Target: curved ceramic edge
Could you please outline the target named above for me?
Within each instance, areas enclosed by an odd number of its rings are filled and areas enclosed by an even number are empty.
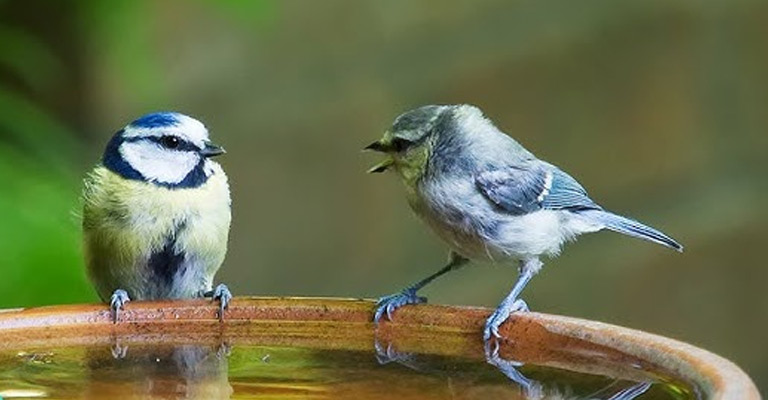
[[[760,400],[761,396],[753,382],[737,365],[726,359],[710,352],[683,342],[637,330],[615,326],[603,323],[567,317],[539,314],[532,315],[537,319],[550,331],[557,334],[578,338],[613,348],[642,359],[651,359],[665,368],[681,376],[691,377],[702,386],[706,393],[716,399],[729,399]]]
[[[527,313],[515,316],[501,327],[502,341],[524,353],[529,346],[541,361],[539,352],[549,352],[574,340],[599,348],[603,351],[607,348],[656,365],[698,385],[713,400],[761,400],[760,394],[748,376],[735,364],[715,354],[688,344],[664,337],[608,324],[567,317],[535,313]],[[297,321],[309,326],[334,322],[338,325],[366,325],[366,333],[358,341],[365,343],[380,332],[385,337],[400,328],[418,328],[422,331],[441,331],[480,336],[485,319],[492,310],[483,308],[424,305],[405,307],[397,311],[392,322],[386,322],[373,332],[371,321],[374,301],[360,299],[247,297],[237,297],[226,312],[223,327],[235,331],[251,324],[259,324],[270,329],[254,331],[246,329],[239,333],[244,338],[251,334],[281,336],[277,332],[295,329]],[[69,337],[87,338],[110,333],[145,335],[149,332],[166,332],[170,327],[193,323],[199,328],[217,326],[217,306],[206,300],[185,300],[187,301],[132,302],[127,305],[117,325],[112,324],[109,311],[105,305],[65,305],[0,311],[0,348],[10,349],[21,343],[54,341],[61,345]],[[324,340],[316,335],[318,328],[306,330],[307,337]]]

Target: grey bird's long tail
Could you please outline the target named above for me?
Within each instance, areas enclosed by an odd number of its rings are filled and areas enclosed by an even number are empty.
[[[671,248],[681,252],[683,251],[683,246],[673,239],[665,234],[655,229],[634,220],[602,210],[584,210],[575,212],[601,224],[607,229],[630,236],[654,242]]]

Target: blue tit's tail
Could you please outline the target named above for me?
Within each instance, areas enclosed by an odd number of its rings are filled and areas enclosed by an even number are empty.
[[[655,229],[634,220],[602,210],[583,210],[581,211],[576,211],[576,213],[602,225],[607,229],[630,236],[654,242],[672,248],[682,253],[684,247],[667,235]]]

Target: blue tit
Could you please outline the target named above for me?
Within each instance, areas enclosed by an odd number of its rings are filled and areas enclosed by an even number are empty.
[[[374,318],[377,323],[384,314],[391,319],[391,312],[401,306],[425,302],[426,298],[417,295],[417,291],[441,275],[461,267],[471,259],[502,263],[519,262],[519,274],[517,282],[485,324],[484,337],[498,336],[498,328],[513,312],[529,310],[520,296],[521,291],[542,267],[541,256],[557,256],[563,245],[580,235],[605,229],[657,243],[682,252],[682,246],[664,233],[631,219],[620,216],[605,210],[588,196],[586,191],[575,179],[552,164],[538,159],[516,141],[501,131],[473,105],[429,105],[401,114],[381,139],[369,145],[366,149],[384,153],[386,158],[368,172],[382,172],[393,169],[404,183],[408,202],[413,211],[431,227],[451,248],[449,261],[444,268],[398,293],[379,299]]]
[[[144,115],[115,133],[107,145],[100,164],[87,175],[84,184],[83,232],[87,272],[101,299],[110,303],[115,323],[122,306],[130,300],[176,299],[202,297],[212,297],[220,302],[220,319],[232,296],[225,284],[213,288],[213,278],[225,258],[231,219],[231,201],[227,177],[222,168],[211,158],[225,153],[222,148],[211,143],[207,129],[200,121],[179,113],[161,112]]]

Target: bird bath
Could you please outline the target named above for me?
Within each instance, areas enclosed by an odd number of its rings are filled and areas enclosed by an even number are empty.
[[[217,320],[215,306],[204,300],[129,303],[116,326],[104,305],[59,306],[0,311],[0,398],[102,399],[231,398],[264,399],[287,398],[314,399],[445,399],[625,399],[711,399],[756,400],[761,398],[752,382],[738,367],[723,358],[693,346],[651,334],[595,322],[536,313],[515,316],[500,328],[503,339],[484,347],[480,333],[490,309],[425,305],[404,307],[395,313],[392,321],[375,328],[370,322],[374,303],[364,300],[293,298],[235,298],[222,323]]]

